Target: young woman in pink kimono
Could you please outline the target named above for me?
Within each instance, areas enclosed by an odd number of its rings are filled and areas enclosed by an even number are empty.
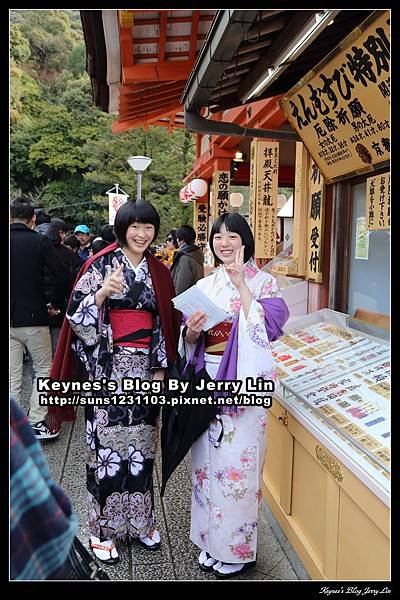
[[[260,482],[266,447],[267,408],[260,406],[227,406],[222,406],[220,412],[192,447],[192,499],[190,539],[200,548],[199,569],[211,571],[219,578],[229,578],[242,573],[256,564],[257,533],[258,513],[261,500]],[[227,312],[227,319],[206,332],[204,360],[207,371],[214,380],[242,380],[240,393],[249,394],[246,387],[246,377],[276,381],[276,371],[269,343],[283,334],[282,328],[288,317],[288,310],[273,276],[258,269],[254,259],[254,238],[246,220],[237,213],[224,213],[213,224],[209,243],[215,258],[222,265],[216,271],[196,284],[206,295]],[[187,318],[185,336],[186,349],[193,350],[207,318],[203,311],[196,311]],[[179,349],[184,349],[182,336]]]

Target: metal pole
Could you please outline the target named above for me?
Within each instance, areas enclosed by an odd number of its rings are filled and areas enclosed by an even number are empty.
[[[137,171],[137,199],[141,199],[142,183],[142,171]]]

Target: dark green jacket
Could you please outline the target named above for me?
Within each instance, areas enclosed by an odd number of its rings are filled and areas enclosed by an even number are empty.
[[[192,286],[200,279],[204,277],[204,256],[200,249],[195,244],[183,246],[175,255],[173,263],[171,267],[171,272],[177,296],[178,295],[187,289]]]

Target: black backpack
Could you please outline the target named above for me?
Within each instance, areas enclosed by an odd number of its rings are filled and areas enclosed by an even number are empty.
[[[75,535],[72,546],[65,564],[63,572],[59,579],[68,580],[90,580],[94,581],[103,580],[110,580],[109,576],[103,570],[97,562],[83,545],[77,536]]]

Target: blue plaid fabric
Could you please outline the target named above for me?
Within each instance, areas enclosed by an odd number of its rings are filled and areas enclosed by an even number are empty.
[[[62,489],[52,479],[47,461],[40,446],[24,413],[15,401],[11,398],[10,411],[11,422],[10,433],[10,543],[11,580],[40,580],[51,579],[65,563],[77,528],[77,520],[70,503]]]

